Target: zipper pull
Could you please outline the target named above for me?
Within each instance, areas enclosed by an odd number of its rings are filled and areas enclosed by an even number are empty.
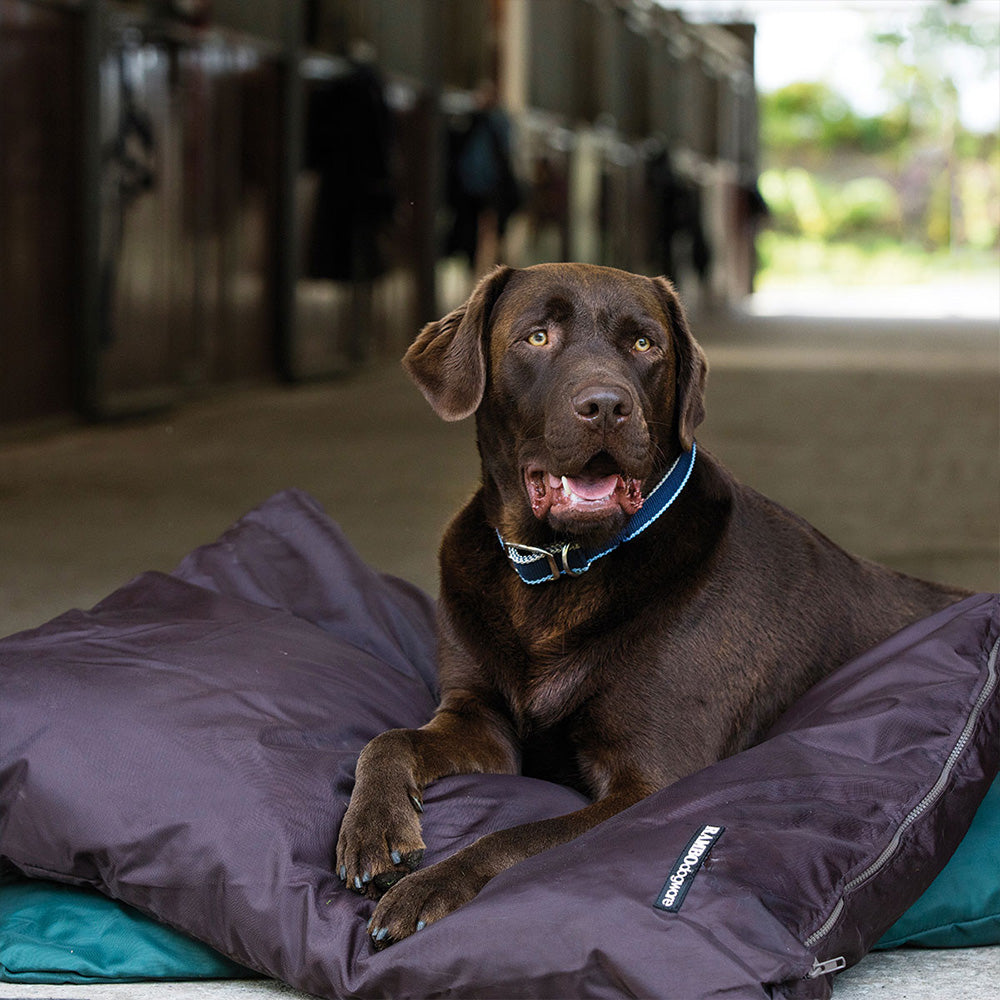
[[[809,980],[844,970],[847,966],[846,959],[841,956],[821,962],[817,959],[815,960],[812,968],[806,977]]]

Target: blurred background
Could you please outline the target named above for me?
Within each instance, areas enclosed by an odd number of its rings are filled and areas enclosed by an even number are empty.
[[[990,0],[39,0],[0,0],[0,632],[32,624],[71,605],[91,603],[144,568],[167,568],[274,490],[297,484],[317,495],[373,563],[435,588],[434,548],[443,522],[476,482],[473,430],[441,426],[399,374],[397,360],[420,326],[463,300],[475,279],[495,264],[574,259],[670,276],[679,287],[712,363],[705,442],[741,476],[810,519],[843,545],[907,571],[982,589],[1000,586],[1000,412],[998,386],[1000,303],[1000,4]]]
[[[149,411],[218,385],[271,376],[296,381],[337,374],[401,351],[419,325],[465,297],[471,279],[501,259],[516,265],[556,259],[587,260],[673,277],[691,307],[745,305],[777,312],[824,288],[952,282],[950,309],[997,312],[1000,237],[998,7],[994,0],[881,2],[549,0],[0,0],[0,424],[68,413],[102,417]]]
[[[91,418],[141,412],[209,387],[268,374],[296,381],[341,373],[381,355],[398,356],[418,325],[465,296],[471,277],[501,258],[517,265],[558,258],[597,261],[639,270],[696,272],[702,286],[725,300],[750,290],[758,147],[752,25],[695,24],[653,3],[577,0],[141,0],[0,0],[2,124],[0,422],[74,410]]]
[[[824,11],[783,11],[774,3],[758,7],[758,85],[761,92],[761,190],[770,211],[768,228],[758,239],[761,267],[756,288],[766,293],[798,285],[805,291],[833,285],[915,286],[927,282],[961,291],[949,307],[956,312],[996,313],[1000,179],[997,132],[1000,115],[1000,6],[993,4],[824,4]],[[812,31],[823,42],[796,45]]]

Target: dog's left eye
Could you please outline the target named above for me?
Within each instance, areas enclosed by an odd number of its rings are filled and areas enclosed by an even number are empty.
[[[632,348],[636,351],[642,353],[648,352],[653,347],[653,343],[649,338],[643,337],[638,337]]]
[[[545,330],[535,330],[527,338],[528,343],[533,346],[540,347],[548,345],[549,339],[548,332]]]

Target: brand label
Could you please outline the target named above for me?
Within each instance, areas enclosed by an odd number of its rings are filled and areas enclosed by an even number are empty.
[[[695,877],[709,852],[724,832],[725,827],[706,825],[694,835],[675,863],[659,895],[653,905],[662,910],[675,913],[679,911]]]

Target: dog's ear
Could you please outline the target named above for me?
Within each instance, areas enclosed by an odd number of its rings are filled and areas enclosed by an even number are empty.
[[[403,365],[438,415],[449,422],[464,419],[476,411],[483,397],[486,381],[486,335],[491,309],[514,269],[501,265],[478,283],[467,301],[444,317],[425,326],[404,356]]]
[[[708,370],[708,364],[705,354],[691,333],[682,304],[671,282],[663,277],[653,279],[660,301],[667,315],[675,351],[676,381],[675,411],[677,415],[678,436],[682,447],[689,451],[693,443],[695,430],[705,417],[704,391]]]

